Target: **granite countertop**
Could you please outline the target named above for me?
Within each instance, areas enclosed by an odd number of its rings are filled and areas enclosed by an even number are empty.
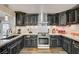
[[[61,35],[64,36],[76,41],[79,41],[79,36],[75,36],[68,34],[66,35]]]
[[[20,35],[18,36],[17,36],[11,39],[8,39],[0,40],[0,47],[3,46],[8,43],[13,41],[14,40],[15,40],[20,37],[24,35]]]
[[[74,36],[70,34],[62,34],[54,33],[49,35],[59,35],[64,36],[76,41],[79,41],[79,36]]]
[[[0,47],[3,46],[8,43],[13,41],[14,40],[15,40],[20,37],[24,35],[32,35],[34,34],[19,34],[19,35],[9,40],[10,39],[0,40]],[[73,36],[69,34],[60,34],[55,33],[51,34],[48,35],[59,35],[64,36],[76,41],[79,41],[79,37],[77,36]],[[36,34],[33,35],[37,35],[38,34]],[[16,33],[15,35],[17,35]]]

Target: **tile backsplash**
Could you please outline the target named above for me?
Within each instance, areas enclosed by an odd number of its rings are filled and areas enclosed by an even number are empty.
[[[52,31],[54,28],[60,30],[65,30],[67,35],[67,33],[77,32],[76,33],[78,32],[79,34],[79,25],[70,25],[72,26],[66,25],[68,26],[48,26],[49,30],[49,33],[52,34],[53,34]],[[38,26],[16,26],[15,30],[16,28],[15,32],[16,31],[17,34],[19,28],[20,30],[21,28],[21,33],[24,34],[29,33],[29,31],[32,31],[32,33],[38,33],[38,29],[39,31]]]

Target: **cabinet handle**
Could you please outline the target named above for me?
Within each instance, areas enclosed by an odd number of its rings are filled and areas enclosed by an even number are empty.
[[[74,45],[74,47],[79,48],[78,46]]]

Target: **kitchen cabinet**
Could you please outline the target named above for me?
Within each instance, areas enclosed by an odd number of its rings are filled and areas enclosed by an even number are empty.
[[[17,43],[13,44],[12,45],[8,47],[9,54],[16,54],[17,52]]]
[[[63,12],[59,13],[59,25],[61,26],[66,25],[66,12]]]
[[[8,54],[8,52],[7,45],[5,45],[1,47],[0,50],[0,54]]]
[[[75,20],[76,19],[78,25],[79,23],[79,8],[77,8],[76,11],[75,16],[76,16]]]
[[[55,15],[55,19],[54,23],[55,25],[59,25],[59,13],[56,13]]]
[[[8,47],[7,46],[8,49],[8,54],[15,54],[19,53],[24,46],[23,45],[23,38],[21,38],[23,37],[19,38],[16,40],[12,42],[8,43],[8,46],[7,44]]]
[[[72,54],[79,54],[79,42],[75,41],[73,41],[72,46]]]
[[[24,39],[24,47],[26,47],[30,48],[31,46],[31,41],[30,37],[25,36]]]
[[[49,14],[47,15],[48,27],[50,25],[54,25],[55,16],[53,14]]]
[[[26,15],[25,13],[21,12],[16,12],[16,26],[24,26],[25,25],[24,22]]]
[[[70,39],[66,37],[62,37],[63,42],[62,40],[62,46],[65,51],[70,54],[71,54],[72,48],[72,39]]]
[[[6,48],[5,50],[0,53],[1,54],[8,54],[8,52]]]
[[[25,35],[24,38],[24,47],[31,48],[33,47],[34,48],[38,47],[37,46],[37,35]]]
[[[59,14],[57,13],[55,14],[48,14],[47,17],[48,25],[59,25]]]
[[[76,12],[75,9],[71,9],[67,11],[66,10],[67,22],[65,23],[70,24],[76,24],[77,22],[76,16]]]
[[[38,14],[28,14],[27,19],[25,19],[29,21],[26,21],[27,26],[28,25],[37,25],[38,23]],[[27,24],[27,23],[28,23],[29,24]]]
[[[62,42],[60,37],[58,36],[51,35],[50,38],[50,48],[59,47],[61,47],[61,42]]]
[[[15,54],[19,53],[24,46],[23,43],[24,45],[24,41],[23,37],[21,37],[17,38],[17,39],[10,42],[1,47],[0,48],[0,54]]]

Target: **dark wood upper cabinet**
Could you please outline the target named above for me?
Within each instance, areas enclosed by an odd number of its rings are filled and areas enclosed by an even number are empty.
[[[66,12],[62,12],[60,13],[59,14],[59,25],[61,26],[65,26],[66,24]]]
[[[66,25],[69,24],[69,11],[66,11]]]
[[[70,23],[76,23],[75,18],[75,10],[70,10],[69,13],[69,19]]]
[[[55,24],[54,23],[54,15],[52,14],[48,14],[47,16],[48,26],[51,25]]]
[[[28,21],[27,22],[28,24],[26,25],[37,25],[38,23],[38,14],[28,14],[27,17],[26,21],[27,19]]]
[[[66,24],[76,24],[77,22],[76,17],[76,13],[75,9],[71,9],[71,10],[66,11],[67,20]]]
[[[24,26],[25,24],[24,23],[25,17],[25,13],[21,12],[15,12],[16,14],[16,26]]]
[[[77,24],[79,24],[79,8],[77,8],[76,11],[76,16]]]
[[[59,14],[57,13],[55,14],[48,14],[47,17],[48,25],[59,25]]]
[[[59,13],[56,13],[55,16],[54,24],[57,25],[59,25]]]
[[[38,14],[28,14],[21,12],[15,12],[16,14],[16,26],[22,26],[33,25],[37,25],[38,23]]]

